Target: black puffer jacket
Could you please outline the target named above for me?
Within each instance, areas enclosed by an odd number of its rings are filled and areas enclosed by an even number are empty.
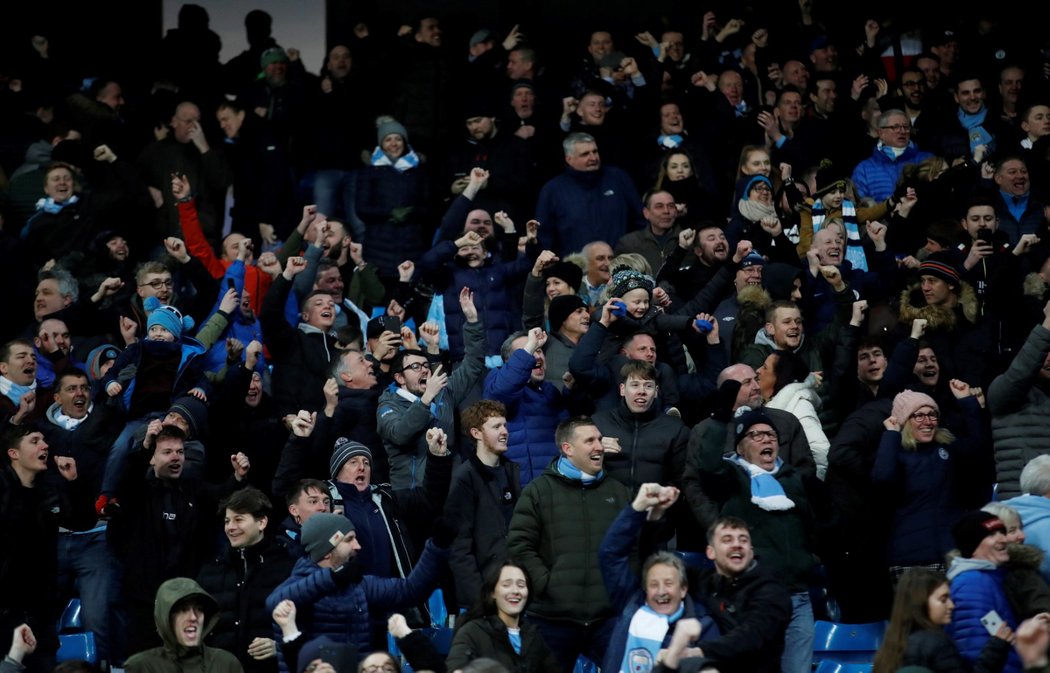
[[[495,659],[510,673],[545,673],[558,670],[559,666],[536,627],[526,622],[520,622],[521,654],[517,654],[511,644],[507,628],[496,615],[468,621],[456,630],[446,664],[448,670],[462,669],[471,661],[483,657]]]
[[[609,476],[619,481],[634,490],[643,483],[655,483],[680,485],[685,467],[689,430],[678,418],[661,413],[655,402],[645,413],[631,413],[622,397],[614,409],[600,411],[592,417],[604,438],[617,438],[621,449],[620,453],[606,453],[605,468]]]
[[[211,633],[210,645],[232,652],[239,660],[246,673],[272,673],[278,670],[276,658],[257,660],[248,655],[248,647],[255,637],[270,638],[274,635],[271,614],[266,608],[266,597],[290,575],[295,562],[286,551],[267,537],[253,546],[237,549],[231,548],[205,565],[198,577],[198,583],[217,601],[219,608],[218,621]]]
[[[976,661],[972,663],[964,659],[954,641],[942,629],[917,631],[909,635],[900,666],[921,666],[937,673],[998,673],[1003,670],[1010,648],[1008,641],[990,637]]]

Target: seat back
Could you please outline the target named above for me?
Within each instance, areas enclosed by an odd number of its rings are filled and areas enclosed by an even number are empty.
[[[872,664],[868,663],[844,663],[828,660],[822,660],[817,667],[814,673],[870,673],[872,669]]]
[[[873,662],[875,654],[881,645],[887,625],[886,621],[858,624],[846,624],[819,620],[815,622],[813,659],[816,664],[826,660],[841,664],[852,664],[856,663],[869,664]]]
[[[56,654],[56,662],[61,662],[73,660],[82,660],[93,664],[97,663],[97,654],[94,633],[89,631],[59,635],[60,646]]]
[[[81,616],[81,604],[79,598],[73,598],[68,603],[64,609],[59,621],[58,628],[59,633],[81,631],[83,627]]]

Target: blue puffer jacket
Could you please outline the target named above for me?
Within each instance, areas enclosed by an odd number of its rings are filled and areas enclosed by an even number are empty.
[[[953,560],[948,572],[951,595],[955,608],[951,624],[946,628],[946,632],[953,638],[960,652],[971,664],[979,658],[984,647],[991,636],[981,622],[981,618],[991,610],[995,610],[1005,623],[1016,631],[1018,624],[1006,596],[1004,588],[1005,571],[986,560],[959,557]],[[1003,673],[1021,673],[1022,666],[1017,653],[1011,649]]]
[[[621,669],[631,621],[635,614],[647,601],[642,579],[632,568],[632,556],[648,512],[637,512],[630,506],[626,506],[608,529],[599,550],[599,557],[603,580],[614,610],[619,613],[602,666],[602,671],[617,671]],[[695,618],[701,621],[701,642],[716,639],[721,635],[717,625],[701,603],[696,603],[688,593],[683,600],[684,611],[680,618]],[[672,625],[668,630],[662,646],[668,647],[674,629]]]
[[[520,310],[513,310],[512,294],[521,295],[524,280],[540,251],[536,244],[526,247],[526,254],[509,263],[501,263],[490,255],[480,267],[470,268],[456,256],[457,248],[454,242],[444,241],[425,254],[417,265],[419,274],[433,285],[436,291],[442,294],[446,329],[449,341],[449,356],[453,362],[463,359],[464,351],[462,328],[465,320],[459,301],[459,293],[463,287],[469,287],[474,293],[474,302],[486,330],[486,355],[498,354],[504,340],[512,333],[522,328]]]
[[[552,384],[545,381],[537,385],[530,382],[531,371],[536,360],[523,349],[517,349],[504,366],[488,373],[484,385],[484,397],[504,404],[507,408],[507,422],[509,435],[507,457],[520,465],[520,479],[522,487],[541,474],[560,452],[554,440],[554,432],[558,424],[568,416],[561,392]]]
[[[858,163],[851,176],[858,197],[870,197],[877,202],[885,200],[893,194],[904,166],[919,163],[933,155],[916,147],[914,143],[910,143],[904,152],[894,160],[877,146],[873,151],[872,156]]]
[[[437,585],[439,575],[449,556],[449,550],[437,547],[428,539],[425,550],[418,563],[406,579],[383,578],[366,575],[359,581],[344,587],[337,586],[330,569],[320,567],[306,555],[298,559],[289,578],[276,587],[266,600],[267,611],[271,611],[284,599],[292,600],[298,608],[298,624],[301,631],[312,639],[321,636],[327,636],[336,642],[354,644],[362,654],[371,650],[371,633],[370,612],[384,613],[412,607],[425,600]],[[281,671],[288,671],[287,663],[281,660]],[[281,639],[280,631],[275,628],[276,639]]]

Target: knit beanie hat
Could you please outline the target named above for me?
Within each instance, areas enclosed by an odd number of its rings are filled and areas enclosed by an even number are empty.
[[[939,412],[939,408],[937,402],[930,396],[924,393],[909,390],[905,390],[895,396],[892,406],[892,416],[897,419],[898,423],[902,424],[908,420],[917,410],[925,406],[928,406]]]
[[[185,395],[176,399],[168,411],[168,413],[175,413],[184,418],[189,426],[189,437],[199,437],[206,426],[208,411],[206,404],[197,398],[191,395]]]
[[[556,333],[570,315],[580,308],[586,307],[586,304],[580,296],[576,295],[560,295],[551,300],[548,310],[548,319],[551,333]]]
[[[195,323],[191,317],[182,315],[178,309],[169,305],[162,305],[156,297],[148,297],[143,302],[143,306],[148,315],[147,324],[147,332],[153,325],[158,325],[166,329],[174,335],[176,341],[181,339],[183,331],[192,329]]]
[[[983,511],[973,511],[965,514],[953,525],[951,531],[962,558],[971,558],[973,554],[984,538],[997,532],[1006,533],[1006,528],[1002,521],[994,515]]]
[[[558,278],[574,289],[574,291],[578,291],[581,285],[583,272],[579,266],[571,262],[559,261],[543,269],[542,278],[545,285],[549,278]]]
[[[115,346],[111,344],[104,344],[95,348],[89,352],[86,361],[88,377],[90,382],[94,383],[101,379],[103,375],[101,371],[103,366],[107,363],[113,361],[119,356],[120,350]]]
[[[931,276],[940,279],[957,288],[960,286],[961,278],[959,270],[949,254],[942,252],[936,252],[929,255],[919,266],[919,276]]]
[[[336,479],[339,472],[345,463],[354,457],[362,455],[368,458],[370,463],[372,460],[372,454],[369,448],[359,442],[352,441],[344,437],[340,437],[336,440],[330,462],[331,479]]]
[[[643,289],[651,294],[655,286],[655,283],[652,277],[648,275],[626,266],[617,266],[612,273],[612,282],[613,288],[609,295],[612,297],[621,297],[628,292],[635,289]]]
[[[764,257],[753,249],[749,254],[742,259],[740,263],[740,268],[747,268],[753,266],[764,266],[766,261]]]
[[[751,192],[758,184],[763,183],[767,185],[772,192],[773,186],[771,180],[767,177],[763,175],[755,175],[749,180],[748,180],[742,193],[743,198],[749,198]]]
[[[815,183],[817,188],[813,195],[817,199],[829,192],[833,191],[837,188],[845,189],[847,176],[838,170],[834,164],[828,159],[822,159],[815,177]]]
[[[738,445],[750,428],[757,424],[765,424],[771,427],[774,432],[778,431],[769,416],[760,409],[751,409],[741,414],[735,419],[736,423],[735,429],[736,441]]]
[[[261,55],[260,59],[261,69],[265,69],[268,65],[279,62],[283,62],[288,63],[290,60],[285,50],[279,47],[272,47],[265,50]]]
[[[312,661],[316,659],[321,659],[334,667],[339,665],[339,661],[328,661],[329,658],[335,658],[334,654],[340,651],[345,651],[345,654],[340,658],[344,661],[353,661],[359,658],[355,647],[349,644],[337,642],[326,636],[319,636],[305,643],[297,656],[297,664],[296,673],[304,673]],[[351,673],[348,671],[342,671],[337,669],[337,673]],[[326,658],[322,656],[325,651],[329,653]]]
[[[377,145],[381,146],[383,141],[388,135],[395,134],[400,135],[407,146],[409,142],[408,132],[403,125],[392,117],[381,117],[377,122]]]
[[[302,526],[301,539],[304,550],[314,562],[318,562],[326,555],[333,550],[348,533],[355,530],[354,524],[345,515],[322,512],[313,514]]]

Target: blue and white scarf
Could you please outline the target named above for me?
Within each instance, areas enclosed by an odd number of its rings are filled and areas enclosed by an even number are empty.
[[[620,673],[648,673],[656,668],[655,660],[671,624],[679,619],[684,613],[684,604],[681,604],[676,612],[669,616],[657,613],[646,605],[642,605],[632,616],[628,629],[623,658],[620,667]]]
[[[18,384],[4,376],[0,376],[0,395],[7,397],[17,408],[23,396],[27,393],[33,391],[37,388],[37,381],[35,380],[28,386]]]
[[[400,172],[404,172],[418,166],[420,162],[417,154],[411,148],[403,155],[395,161],[391,161],[390,157],[377,146],[371,157],[371,166],[391,166]]]
[[[36,209],[52,214],[57,214],[65,207],[77,203],[79,199],[78,195],[74,195],[65,201],[60,203],[54,201],[52,197],[41,198],[36,203]]]
[[[851,263],[854,269],[859,269],[863,271],[868,271],[866,256],[862,245],[857,218],[856,205],[851,201],[844,198],[841,208],[841,214],[845,227],[847,240],[846,245],[845,256]],[[827,217],[827,213],[821,199],[816,199],[811,209],[812,223],[814,234],[820,230]]]
[[[676,134],[666,135],[662,134],[658,136],[658,144],[664,148],[672,149],[680,147],[684,140],[680,134]]]
[[[785,511],[794,508],[795,504],[791,499],[787,497],[780,483],[774,477],[783,465],[783,461],[777,457],[773,471],[767,471],[745,460],[742,456],[735,454],[724,459],[744,468],[750,474],[751,494],[751,502],[766,511]]]

